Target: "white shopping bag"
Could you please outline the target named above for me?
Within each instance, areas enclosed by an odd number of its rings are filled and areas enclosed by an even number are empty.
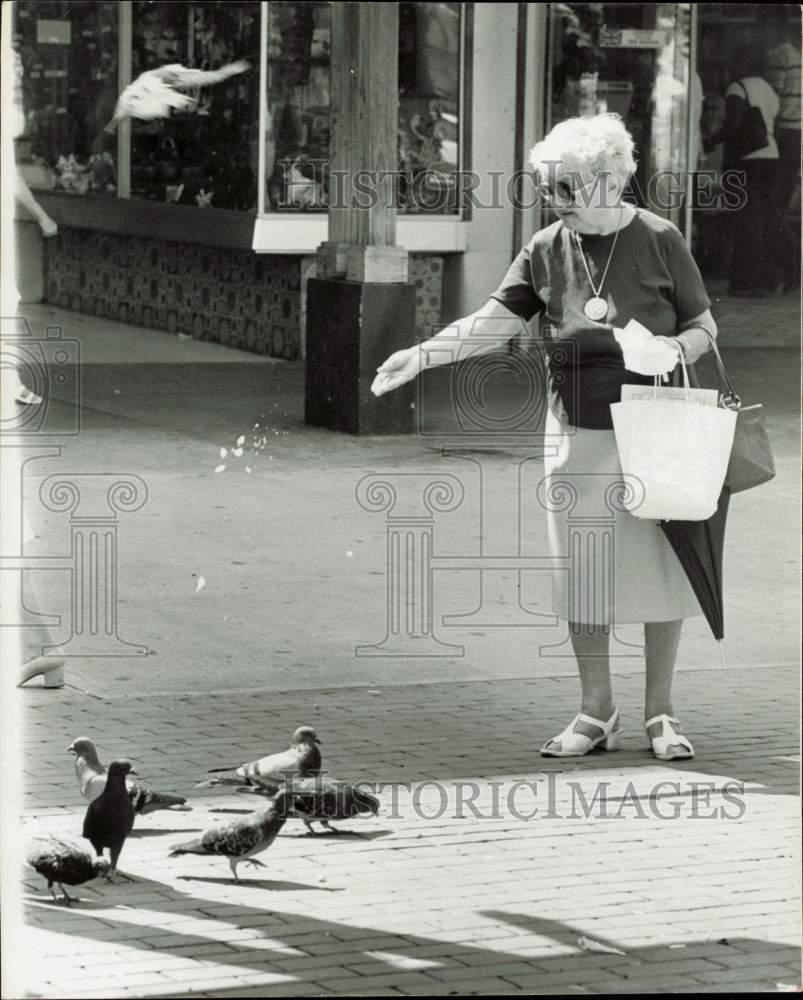
[[[737,412],[707,404],[689,387],[687,369],[683,363],[684,386],[680,391],[685,397],[679,400],[675,391],[667,399],[661,389],[647,389],[647,398],[632,399],[610,405],[620,462],[624,475],[637,478],[643,488],[630,491],[622,501],[631,514],[641,519],[666,520],[705,520],[716,511],[732,449]]]

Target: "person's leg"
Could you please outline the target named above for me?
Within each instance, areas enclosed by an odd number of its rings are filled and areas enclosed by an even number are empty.
[[[744,174],[743,204],[731,214],[732,247],[729,292],[734,293],[756,291],[759,285],[756,273],[756,247],[760,245],[761,239],[762,224],[760,199],[761,193],[755,166],[748,161],[740,161],[739,170]]]
[[[645,623],[645,649],[646,671],[645,700],[645,721],[664,713],[673,717],[672,686],[677,653],[682,629],[683,619],[661,622]],[[662,735],[662,723],[656,723],[648,728],[648,736],[651,738]],[[668,748],[669,752],[683,753],[684,747],[673,744]]]
[[[786,248],[781,214],[778,209],[776,193],[779,177],[777,160],[766,160],[761,162],[759,170],[759,196],[762,228],[761,237],[760,263],[761,287],[772,292],[781,284],[784,264],[791,250]]]
[[[795,190],[800,172],[801,146],[801,134],[800,130],[782,128],[778,130],[776,137],[779,151],[779,159],[778,163],[779,173],[776,189],[777,201],[777,208],[784,222],[786,222],[792,196]]]
[[[610,673],[609,650],[610,627],[569,622],[569,633],[577,661],[582,690],[581,713],[607,723],[615,713]],[[573,731],[593,739],[599,738],[603,732],[602,728],[581,720],[574,727]],[[551,751],[559,751],[563,749],[560,739],[552,739],[546,745]]]
[[[599,719],[608,720],[614,711],[609,655],[610,628],[606,626],[569,623],[569,631],[574,652],[577,660],[582,692],[581,712]]]

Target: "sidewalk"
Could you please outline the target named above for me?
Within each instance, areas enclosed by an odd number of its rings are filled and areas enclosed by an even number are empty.
[[[82,901],[69,909],[53,905],[39,876],[28,873],[23,887],[29,925],[23,945],[34,997],[389,995],[776,991],[776,983],[799,984],[798,675],[796,669],[732,670],[725,691],[721,672],[694,671],[682,678],[683,718],[698,753],[694,762],[662,764],[646,753],[639,718],[640,686],[618,677],[626,735],[624,750],[573,761],[547,760],[536,749],[576,711],[576,683],[570,678],[329,689],[252,695],[89,698],[73,692],[21,691],[26,714],[26,835],[39,830],[79,836],[83,810],[65,748],[79,733],[94,737],[104,758],[127,754],[152,787],[189,794],[195,811],[141,818],[123,851],[120,868],[138,881],[76,890]],[[308,835],[292,820],[263,858],[268,871],[241,870],[247,884],[235,887],[223,859],[167,858],[168,846],[243,807],[241,797],[192,789],[208,767],[238,761],[284,745],[289,731],[299,722],[313,724],[322,738],[325,767],[350,780],[412,783],[409,790],[384,788],[379,817],[345,824],[340,836]],[[582,810],[605,781],[609,815]],[[625,954],[584,951],[577,944],[582,935]],[[499,816],[491,818],[491,779],[498,781]],[[480,789],[472,807],[456,808],[471,797],[471,781]]]
[[[618,644],[612,670],[626,729],[624,751],[566,761],[541,759],[537,749],[577,712],[576,666],[563,648],[566,628],[533,616],[550,612],[548,587],[536,572],[438,570],[432,619],[447,656],[359,657],[354,646],[381,642],[388,626],[386,517],[358,505],[354,488],[369,472],[395,484],[454,476],[465,488],[465,502],[433,523],[433,551],[454,560],[543,553],[546,546],[542,512],[520,501],[533,494],[541,466],[530,442],[495,451],[449,436],[448,414],[438,411],[442,436],[351,438],[303,425],[303,366],[37,306],[27,310],[36,331],[53,322],[81,343],[81,433],[57,439],[61,453],[32,461],[23,478],[25,507],[36,532],[24,555],[64,559],[71,546],[69,517],[42,504],[38,488],[47,476],[140,476],[148,503],[118,517],[117,622],[120,639],[146,646],[149,655],[69,659],[62,690],[23,689],[16,693],[24,752],[24,835],[48,830],[79,839],[84,811],[65,747],[80,734],[94,738],[105,761],[128,754],[153,788],[189,795],[195,811],[141,818],[123,852],[121,865],[137,882],[83,886],[73,909],[53,905],[42,879],[27,869],[23,885],[27,922],[9,946],[22,996],[79,997],[746,992],[800,982],[799,704],[799,370],[797,304],[787,299],[761,304],[715,303],[725,360],[745,400],[766,406],[779,470],[776,480],[731,502],[725,560],[726,671],[702,618],[685,624],[675,691],[676,709],[697,750],[695,761],[662,765],[647,752],[641,726],[643,661],[638,650]],[[233,886],[225,860],[167,856],[169,846],[244,807],[242,797],[194,790],[208,767],[242,761],[282,747],[301,722],[318,728],[327,770],[349,780],[410,783],[383,788],[379,817],[345,824],[342,834],[309,836],[292,821],[262,859],[269,868]],[[69,573],[39,572],[37,610],[62,615],[58,641],[70,635]],[[66,427],[75,410],[58,394],[51,412]],[[580,936],[626,954],[581,949]],[[638,644],[640,630],[630,625],[618,638]]]

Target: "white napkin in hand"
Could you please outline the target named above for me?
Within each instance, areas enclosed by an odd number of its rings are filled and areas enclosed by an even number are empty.
[[[662,375],[672,370],[678,362],[678,352],[663,341],[656,340],[650,331],[636,320],[632,319],[622,329],[614,328],[614,335],[622,349],[625,368],[635,373],[650,376]]]

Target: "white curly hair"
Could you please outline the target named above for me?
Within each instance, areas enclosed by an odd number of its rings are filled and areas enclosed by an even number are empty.
[[[529,162],[542,182],[554,179],[558,171],[569,174],[589,171],[594,177],[607,176],[624,186],[637,167],[634,157],[634,141],[619,115],[614,113],[605,113],[592,116],[570,118],[559,123],[540,141],[533,146],[529,154]]]

